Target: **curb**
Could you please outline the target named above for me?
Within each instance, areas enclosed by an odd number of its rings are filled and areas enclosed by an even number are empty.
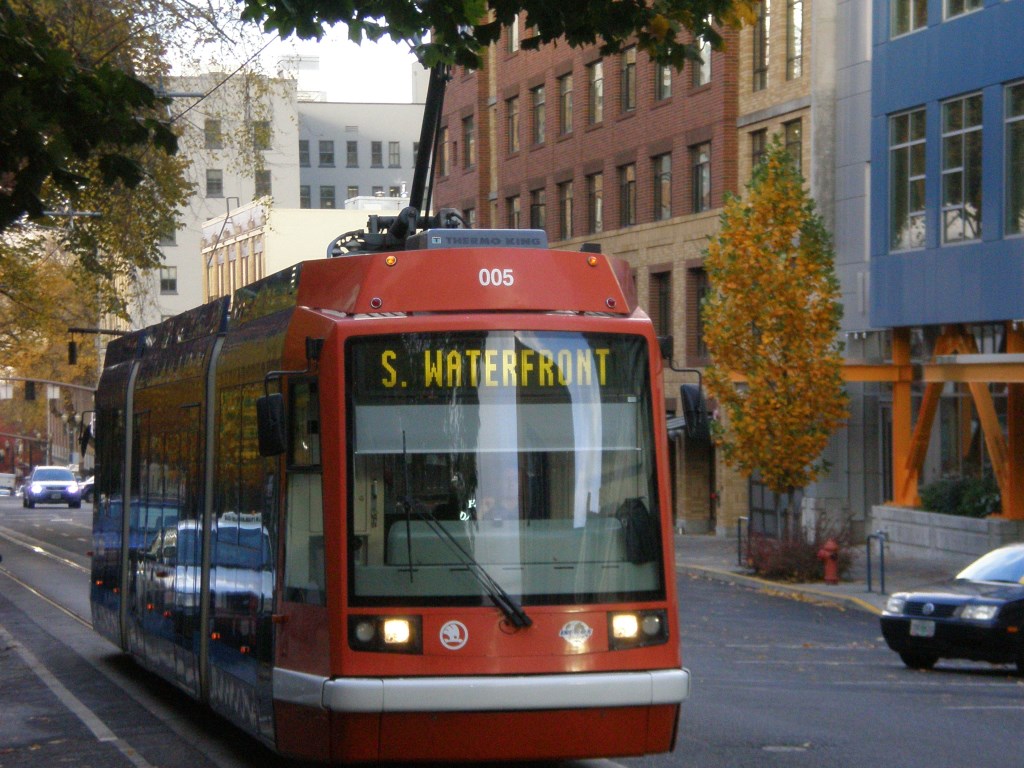
[[[710,566],[677,563],[676,570],[680,572],[689,572],[719,581],[747,586],[755,589],[793,595],[812,600],[843,604],[879,616],[882,612],[878,607],[860,598],[850,595],[839,594],[822,589],[801,585],[787,584]]]

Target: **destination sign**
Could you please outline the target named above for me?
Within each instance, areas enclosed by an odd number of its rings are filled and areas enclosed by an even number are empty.
[[[527,338],[516,338],[509,332],[486,334],[430,334],[357,340],[352,359],[355,391],[403,394],[438,392],[455,388],[486,390],[508,388],[540,392],[568,388],[629,389],[625,383],[635,379],[635,368],[641,359],[642,342],[634,337],[585,336],[581,334],[524,334]]]

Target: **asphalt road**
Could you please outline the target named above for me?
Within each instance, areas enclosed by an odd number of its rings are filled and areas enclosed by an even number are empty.
[[[908,671],[882,643],[876,618],[867,613],[807,602],[679,573],[684,662],[694,674],[693,696],[683,707],[679,742],[673,754],[637,759],[578,762],[574,767],[729,768],[780,766],[967,768],[1021,764],[1018,733],[1024,707],[1024,686],[1010,668],[948,662],[933,672]],[[0,768],[42,768],[56,765],[151,768],[248,768],[252,766],[291,767],[129,661],[74,616],[87,617],[87,562],[89,511],[49,507],[23,510],[18,499],[0,499],[0,700]]]

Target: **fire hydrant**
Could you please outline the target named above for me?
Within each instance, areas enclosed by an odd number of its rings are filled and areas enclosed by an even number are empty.
[[[838,557],[839,547],[836,541],[830,538],[826,541],[817,554],[817,558],[823,562],[824,566],[824,581],[829,584],[839,584],[838,571]]]

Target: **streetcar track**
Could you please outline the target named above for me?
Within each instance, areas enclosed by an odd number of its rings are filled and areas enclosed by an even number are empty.
[[[66,566],[84,573],[89,573],[90,569],[72,560],[52,552],[46,548],[46,543],[0,525],[0,538],[10,543],[27,549],[38,555],[57,561]]]

